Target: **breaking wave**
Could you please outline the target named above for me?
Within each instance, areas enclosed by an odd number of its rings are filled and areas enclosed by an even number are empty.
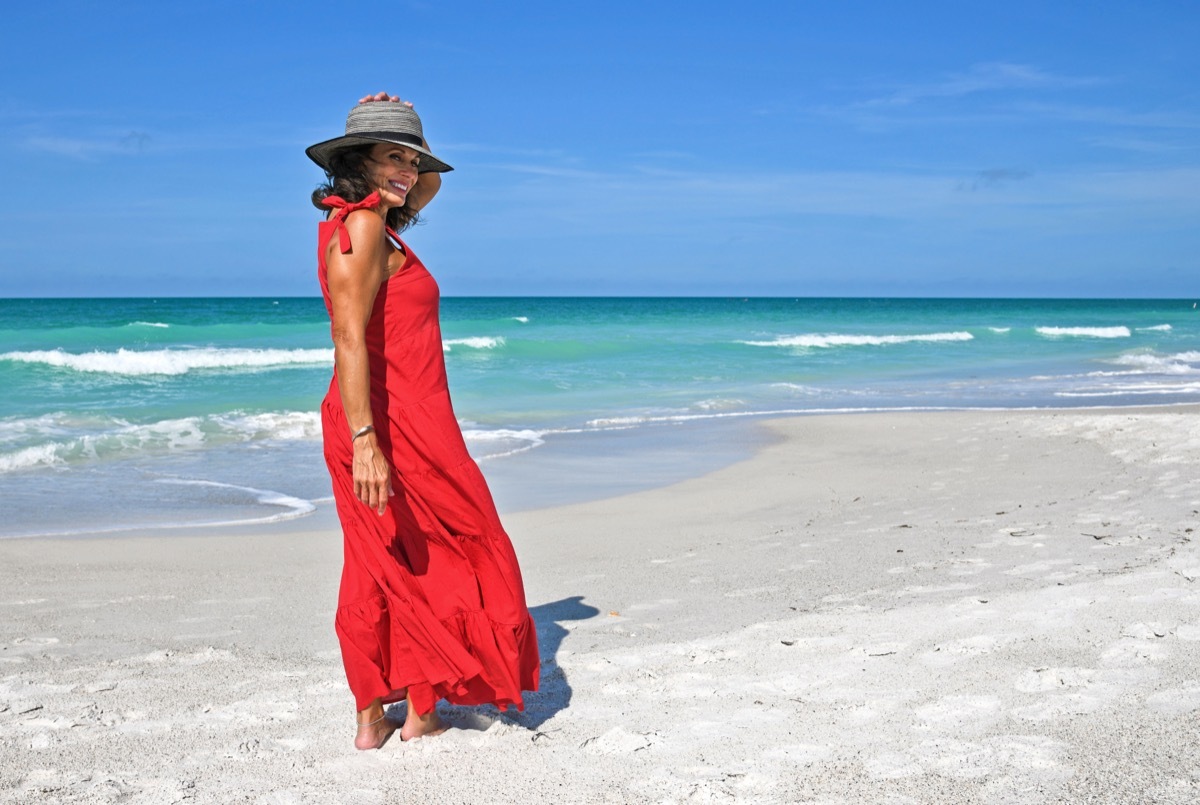
[[[72,353],[59,349],[0,353],[0,360],[69,369],[77,372],[102,373],[122,376],[181,375],[197,370],[281,368],[308,365],[331,365],[333,361],[333,349],[228,349],[214,348],[139,350],[122,349],[112,352],[95,351],[87,353]]]
[[[1120,338],[1132,336],[1129,328],[1124,326],[1113,326],[1111,327],[1036,327],[1035,331],[1040,335],[1053,338],[1064,337]]]
[[[451,352],[454,346],[459,346],[474,349],[494,349],[502,346],[506,343],[504,337],[490,337],[482,336],[480,337],[469,337],[453,339],[443,339],[442,346],[444,352]]]
[[[883,346],[909,343],[932,342],[957,342],[973,340],[974,336],[970,332],[959,331],[953,332],[907,335],[885,335],[881,336],[841,334],[808,334],[789,336],[782,336],[769,341],[754,341],[744,340],[737,343],[760,347],[829,348],[844,346]]]

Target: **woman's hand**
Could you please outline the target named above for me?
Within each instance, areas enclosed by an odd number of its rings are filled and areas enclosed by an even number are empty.
[[[380,92],[373,95],[369,95],[365,96],[359,100],[359,104],[375,102],[399,102],[411,108],[414,105],[408,101],[401,101],[398,96],[388,94],[387,92]]]
[[[352,473],[356,498],[382,516],[385,512],[388,499],[394,492],[391,481],[391,470],[385,457],[380,449],[374,433],[368,433],[354,441],[353,452]]]

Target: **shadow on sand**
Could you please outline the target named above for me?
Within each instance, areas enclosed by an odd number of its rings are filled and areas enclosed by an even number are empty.
[[[570,631],[560,624],[566,621],[582,621],[598,616],[601,610],[582,602],[582,596],[572,596],[558,601],[537,606],[529,609],[537,625],[541,665],[540,690],[526,696],[526,707],[523,714],[511,709],[506,715],[516,723],[530,729],[536,729],[559,712],[569,707],[572,695],[572,690],[564,672],[558,665],[557,654],[563,640]]]
[[[498,714],[499,720],[531,730],[537,730],[540,726],[570,705],[572,690],[566,676],[557,663],[557,654],[563,640],[570,631],[561,624],[567,621],[580,621],[595,617],[601,613],[598,609],[582,602],[582,596],[574,596],[529,608],[536,624],[541,660],[540,690],[526,694],[524,713],[513,709]],[[451,726],[462,729],[487,730],[497,719],[496,707],[461,707],[448,705],[443,702],[438,708],[439,712]],[[389,716],[403,720],[402,711],[398,708],[394,715],[390,710]]]

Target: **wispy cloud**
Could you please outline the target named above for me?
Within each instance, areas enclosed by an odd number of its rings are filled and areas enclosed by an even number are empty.
[[[152,140],[151,135],[143,131],[129,131],[119,135],[95,137],[27,136],[22,143],[26,149],[84,160],[94,159],[102,156],[118,154],[135,155],[145,152]]]
[[[999,168],[995,169],[988,169],[977,172],[971,179],[962,181],[957,185],[956,189],[966,191],[977,191],[983,189],[994,188],[1003,184],[1027,179],[1032,175],[1030,172],[1016,169]]]
[[[809,110],[814,115],[847,123],[865,131],[881,132],[917,127],[928,129],[1015,126],[1042,126],[1047,137],[1073,136],[1077,142],[1093,144],[1106,137],[1112,144],[1125,140],[1131,151],[1173,150],[1151,146],[1152,137],[1129,138],[1134,130],[1192,132],[1200,130],[1200,116],[1190,109],[1157,108],[1145,110],[1120,106],[1079,103],[1076,91],[1110,83],[1115,80],[1097,76],[1057,74],[1029,64],[998,62],[974,65],[966,71],[931,81],[899,84],[865,98],[838,105],[827,105]],[[1119,137],[1111,136],[1119,129],[1126,129]]]
[[[1200,149],[1200,145],[1193,141],[1185,142],[1171,142],[1147,137],[1127,136],[1102,136],[1089,139],[1088,144],[1097,147],[1142,154],[1173,154]]]
[[[435,144],[438,150],[454,151],[468,153],[479,153],[528,158],[567,159],[567,153],[559,149],[537,149],[523,148],[466,142],[439,142]]]
[[[929,98],[955,98],[980,93],[1007,90],[1055,90],[1079,88],[1103,83],[1103,79],[1096,77],[1057,75],[1031,65],[999,62],[974,65],[964,73],[952,74],[933,82],[905,84],[895,88],[886,94],[857,103],[861,107],[890,107],[907,106]]]
[[[1023,116],[1067,122],[1102,125],[1113,127],[1195,130],[1200,128],[1200,116],[1193,113],[1170,111],[1142,112],[1119,108],[1026,102],[1010,104],[1009,108]]]
[[[529,165],[507,165],[504,173],[524,175],[513,179],[496,179],[504,188],[500,191],[488,181],[460,190],[460,201],[489,210],[488,224],[515,231],[516,221],[533,219],[546,222],[554,236],[586,234],[602,230],[696,236],[720,221],[723,228],[772,227],[783,229],[819,226],[821,221],[894,221],[914,224],[992,228],[1127,226],[1134,220],[1177,221],[1200,214],[1200,168],[1171,168],[1143,170],[1032,172],[1010,167],[983,169],[965,178],[946,171],[843,171],[715,173],[711,171],[630,170],[611,172]],[[498,191],[507,199],[501,210],[494,206]]]

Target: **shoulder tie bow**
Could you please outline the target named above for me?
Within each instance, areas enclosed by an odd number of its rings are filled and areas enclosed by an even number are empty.
[[[377,190],[358,202],[347,202],[342,197],[335,195],[326,196],[321,202],[324,206],[337,210],[330,221],[334,226],[338,236],[340,252],[344,254],[349,252],[352,248],[351,241],[345,221],[350,212],[360,209],[372,209],[378,206],[380,202],[380,195]]]

